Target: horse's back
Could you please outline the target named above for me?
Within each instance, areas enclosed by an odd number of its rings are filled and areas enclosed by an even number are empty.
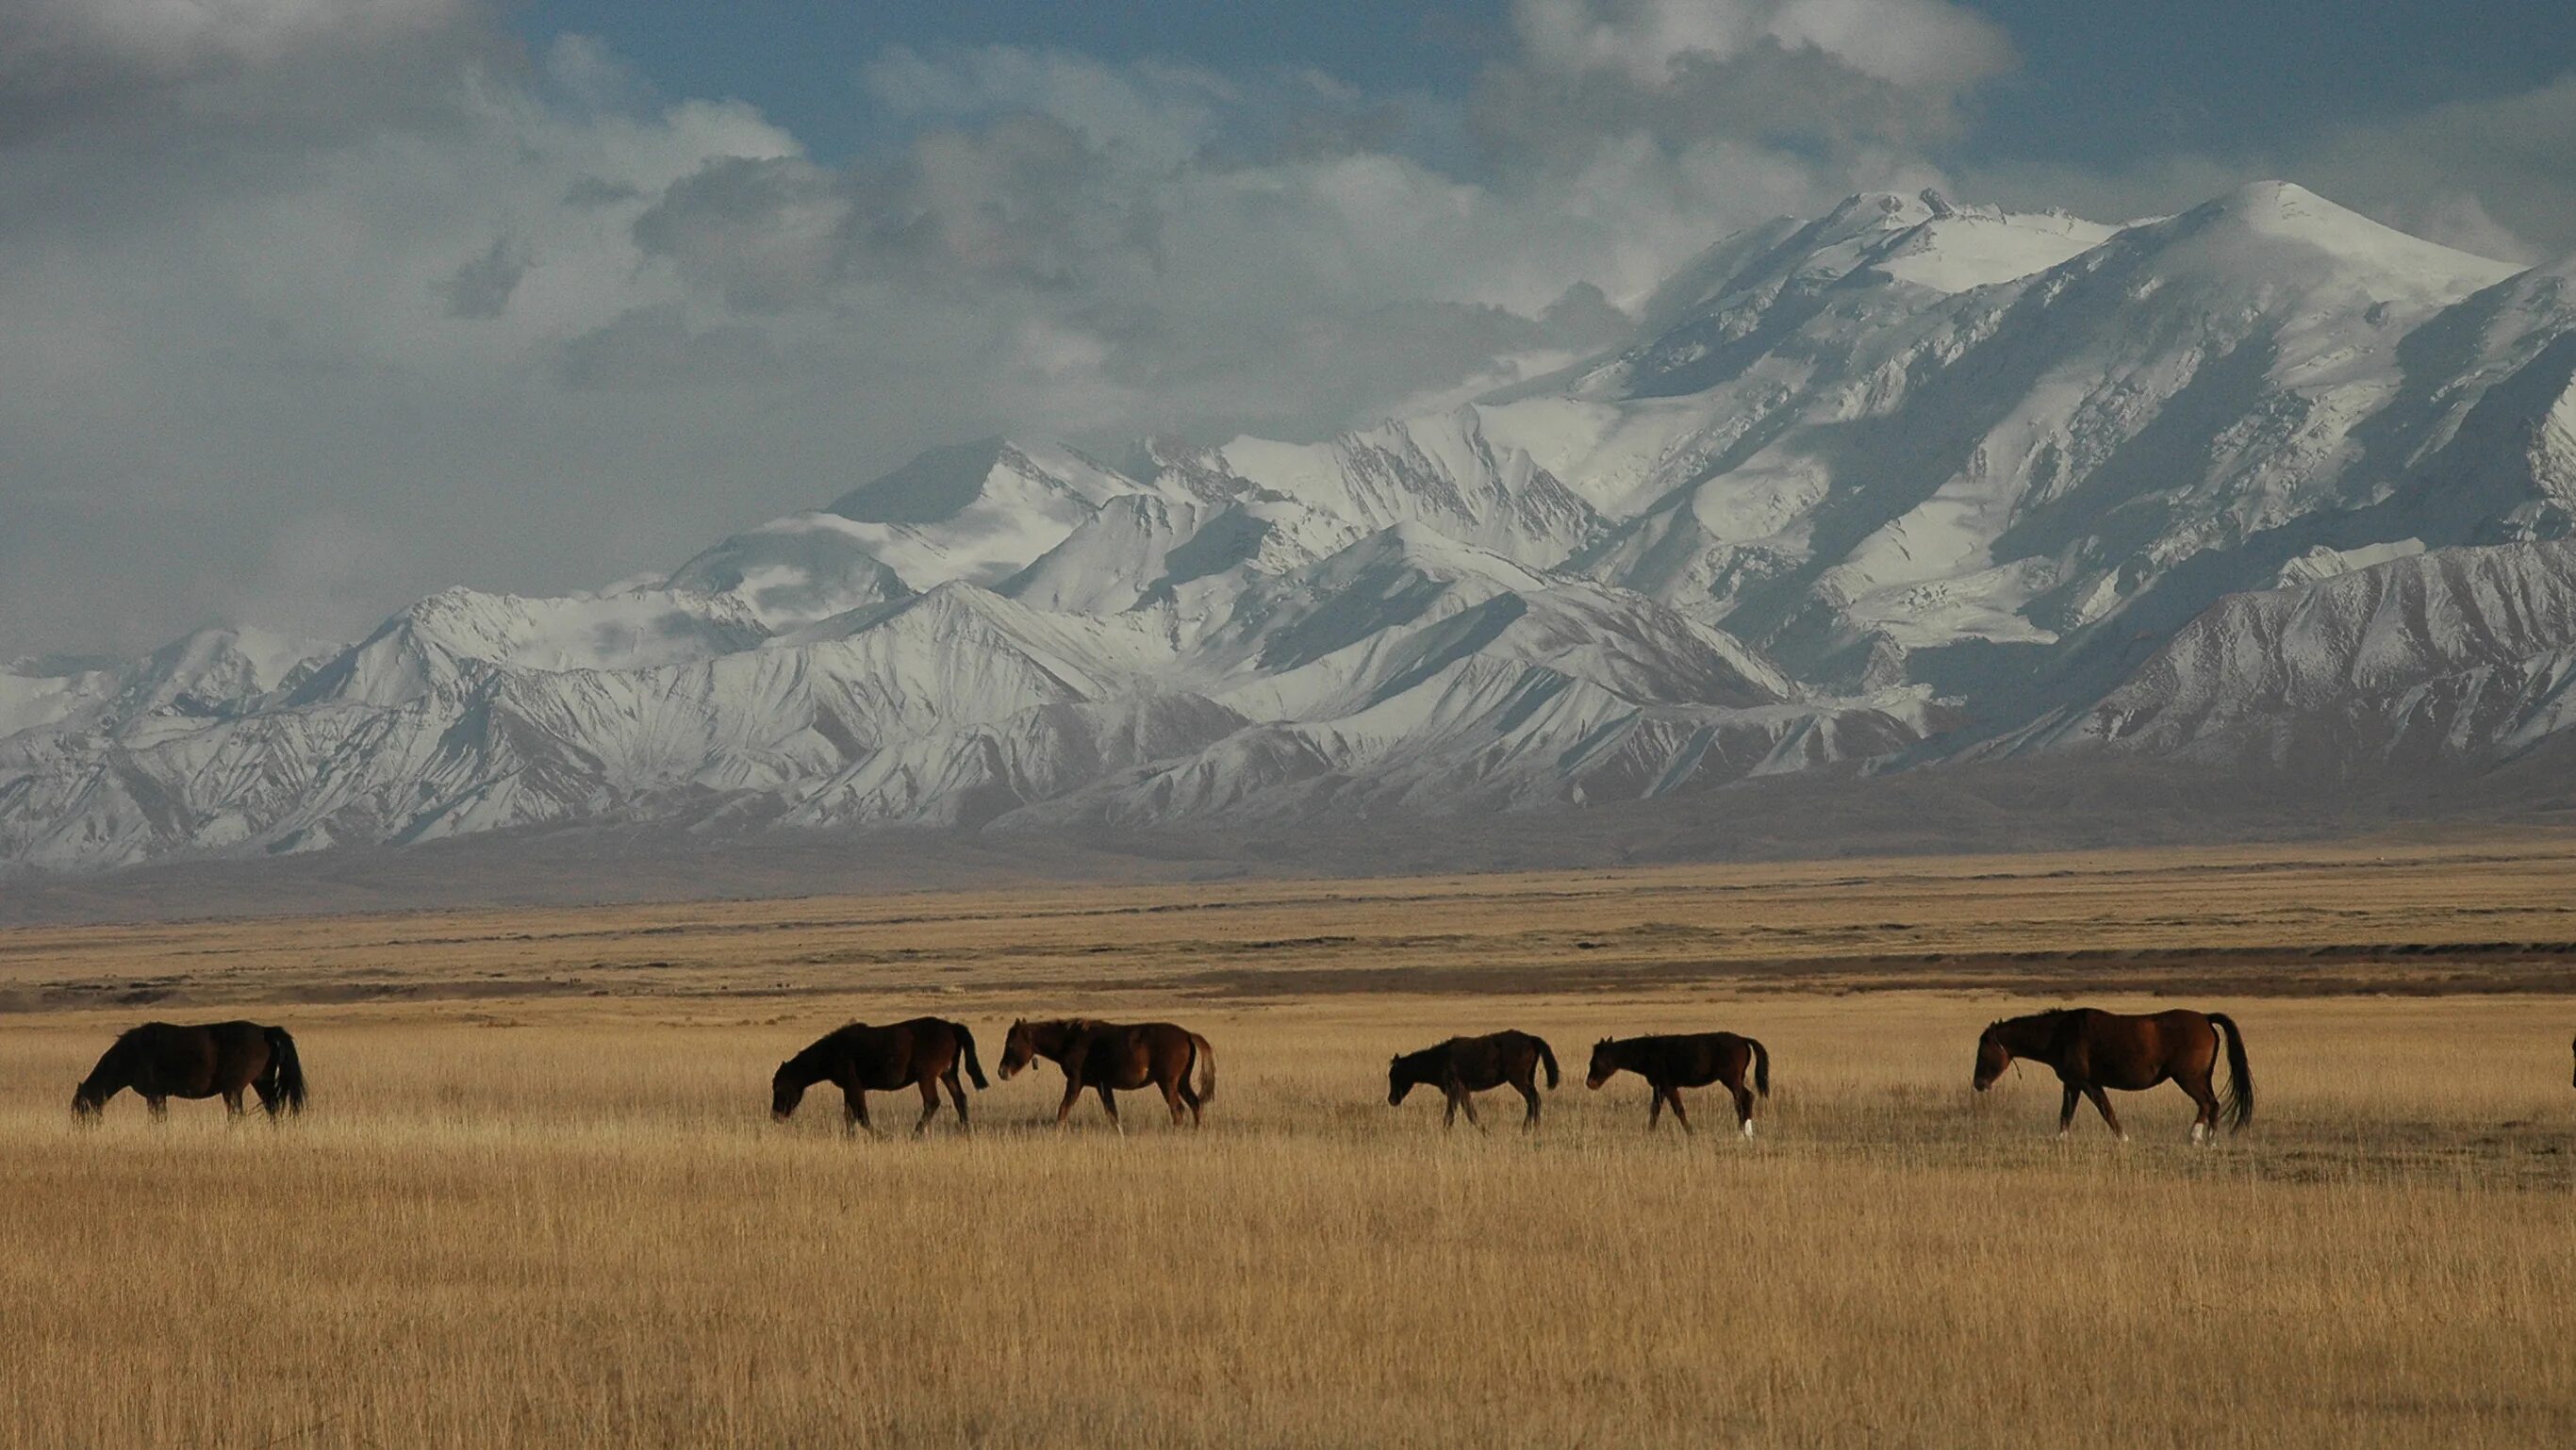
[[[1729,1031],[1713,1031],[1700,1033],[1660,1035],[1640,1040],[1652,1045],[1649,1063],[1655,1070],[1646,1074],[1651,1082],[1669,1086],[1702,1087],[1731,1074],[1740,1075],[1751,1056],[1749,1040]]]
[[[2174,1072],[2204,1070],[2214,1063],[2218,1048],[2216,1030],[2204,1012],[2177,1008],[2142,1014],[2125,1014],[2090,1008],[2080,1009],[2079,1029],[2089,1076],[2109,1086],[2139,1090],[2153,1085]]]

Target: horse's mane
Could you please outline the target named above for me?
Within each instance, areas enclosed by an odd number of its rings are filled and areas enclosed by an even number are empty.
[[[1394,1063],[1406,1065],[1419,1064],[1448,1049],[1457,1039],[1451,1039],[1432,1046],[1405,1053],[1395,1054]]]
[[[2062,1024],[2063,1020],[2072,1016],[2078,1008],[2055,1008],[2038,1012],[1997,1019],[1989,1023],[1988,1030],[2007,1026],[2037,1022],[2054,1027]]]

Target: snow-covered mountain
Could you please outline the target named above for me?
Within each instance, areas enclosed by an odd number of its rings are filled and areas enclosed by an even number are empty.
[[[2144,755],[2345,779],[2429,764],[2475,772],[2576,724],[2560,697],[2576,648],[2576,268],[2517,269],[2399,234],[2289,184],[2267,183],[2127,227],[1876,194],[1721,240],[1635,308],[1637,331],[1613,351],[1467,407],[1387,420],[1319,443],[1147,441],[1103,453],[1003,438],[934,451],[817,509],[744,530],[649,582],[557,600],[442,591],[346,647],[210,629],[135,662],[23,661],[0,672],[0,868],[95,869],[172,856],[290,851],[584,821],[715,831],[906,824],[1081,830],[1567,808],[1711,792],[1758,774],[1936,768],[1947,760]]]

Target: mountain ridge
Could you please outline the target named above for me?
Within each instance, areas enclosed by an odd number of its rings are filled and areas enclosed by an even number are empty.
[[[1562,811],[1689,797],[1722,817],[1730,788],[1804,772],[1866,780],[1932,769],[2120,757],[2361,781],[2432,762],[2462,778],[2519,761],[2576,724],[2559,702],[2576,657],[2576,268],[2514,268],[2396,232],[2289,183],[2269,182],[2125,226],[1879,193],[1718,241],[1647,299],[1629,339],[1546,380],[1311,442],[1150,440],[1105,454],[1009,435],[934,450],[821,506],[748,528],[642,582],[553,599],[441,590],[344,647],[212,629],[129,663],[23,661],[0,673],[0,871],[70,871],[612,824],[726,839],[746,829],[1300,830],[1324,821]]]

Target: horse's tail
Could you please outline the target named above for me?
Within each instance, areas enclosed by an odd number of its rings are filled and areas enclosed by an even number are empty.
[[[977,1089],[985,1089],[990,1085],[981,1067],[974,1040],[970,1030],[962,1023],[953,1023],[952,1027],[959,1041],[963,1060],[967,1074]]]
[[[1202,1104],[1212,1102],[1216,1089],[1215,1063],[1212,1046],[1204,1036],[1192,1033],[1190,1038],[1199,1073],[1198,1097]]]
[[[1758,1039],[1744,1038],[1753,1053],[1755,1068],[1755,1086],[1758,1094],[1767,1098],[1770,1094],[1770,1059],[1766,1047]]]
[[[1552,1090],[1559,1086],[1560,1078],[1559,1066],[1550,1046],[1543,1038],[1532,1038],[1546,1072],[1547,1086]]]
[[[269,1075],[277,1098],[289,1112],[300,1113],[307,1102],[308,1090],[293,1037],[282,1027],[269,1026],[263,1030],[270,1052]]]
[[[2222,1013],[2207,1013],[2207,1018],[2224,1039],[2231,1080],[2222,1108],[2232,1131],[2240,1131],[2251,1119],[2254,1109],[2254,1092],[2247,1055],[2242,1041],[2241,1030],[2230,1017]]]

